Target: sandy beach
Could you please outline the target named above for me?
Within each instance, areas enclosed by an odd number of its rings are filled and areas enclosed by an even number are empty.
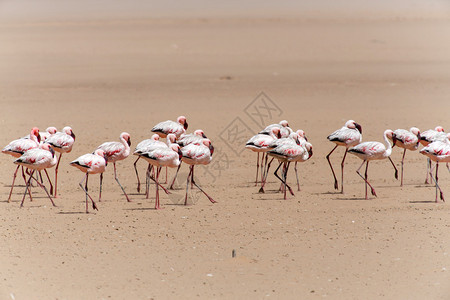
[[[23,209],[19,207],[25,187],[20,176],[10,204],[7,200],[15,167],[11,156],[1,155],[0,196],[0,299],[442,299],[450,298],[449,203],[434,203],[435,186],[425,184],[426,158],[417,151],[406,153],[404,187],[400,187],[387,160],[371,163],[368,175],[379,196],[364,200],[364,183],[355,171],[362,161],[348,154],[345,167],[345,194],[333,190],[333,178],[325,157],[334,146],[325,138],[351,118],[363,126],[363,141],[383,141],[383,130],[416,127],[423,131],[439,125],[450,131],[450,13],[445,1],[434,1],[423,8],[418,0],[405,14],[399,13],[404,2],[398,1],[393,11],[382,9],[351,14],[341,7],[335,15],[332,9],[295,7],[290,0],[270,14],[270,5],[246,12],[233,5],[223,7],[223,13],[206,6],[206,12],[182,7],[170,15],[170,7],[162,5],[152,12],[151,5],[135,0],[136,7],[124,9],[120,6],[98,14],[101,3],[88,9],[73,6],[70,12],[35,7],[26,1],[0,3],[0,87],[0,146],[29,133],[32,127],[71,126],[77,138],[72,153],[63,155],[59,175],[57,207],[52,207],[42,190],[33,186],[33,203],[26,199]],[[104,141],[118,141],[121,131],[130,132],[133,150],[139,141],[151,137],[151,128],[160,121],[176,119],[180,115],[186,115],[190,132],[202,128],[216,147],[212,164],[196,168],[195,178],[218,203],[213,204],[196,189],[189,194],[191,206],[182,205],[188,168],[182,165],[176,191],[171,195],[161,194],[162,211],[154,210],[154,185],[147,200],[137,189],[132,157],[117,163],[119,177],[133,202],[127,203],[114,179],[113,168],[109,164],[104,177],[103,198],[98,211],[85,214],[83,191],[77,186],[84,174],[69,165],[70,161],[93,150]],[[244,149],[245,141],[267,125],[286,119],[293,129],[303,129],[313,146],[314,157],[299,166],[301,191],[283,201],[278,180],[270,173],[266,193],[260,194],[254,184],[256,154]],[[439,181],[445,195],[450,199],[450,173],[441,165]],[[89,178],[89,188],[95,200],[98,196],[98,175]],[[337,149],[330,159],[338,171],[344,149]],[[403,151],[395,147],[391,157],[399,169]],[[143,176],[146,165],[139,161],[139,171]],[[296,187],[293,171],[287,179]],[[195,1],[198,9],[205,1]],[[169,170],[169,179],[176,172]]]

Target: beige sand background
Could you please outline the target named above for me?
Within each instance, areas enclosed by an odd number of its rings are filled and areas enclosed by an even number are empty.
[[[15,189],[12,203],[6,203],[14,167],[11,157],[1,156],[0,194],[0,299],[214,299],[450,299],[450,268],[449,209],[447,203],[434,204],[434,187],[424,184],[426,160],[418,152],[406,154],[405,185],[401,189],[387,160],[370,165],[369,176],[380,197],[364,200],[364,185],[355,172],[361,161],[349,155],[346,166],[346,194],[335,193],[331,174],[325,156],[333,147],[325,137],[351,118],[362,124],[364,140],[382,141],[383,130],[418,126],[422,131],[440,125],[450,129],[450,7],[446,1],[318,1],[314,3],[241,1],[210,2],[202,1],[156,3],[152,1],[0,1],[0,145],[27,134],[32,127],[71,125],[77,137],[73,152],[63,156],[60,174],[59,196],[53,209],[42,191],[34,187],[35,201],[18,208],[25,186]],[[123,130],[131,134],[133,145],[149,136],[153,124],[185,114],[191,130],[202,128],[213,141],[216,149],[213,166],[197,168],[197,180],[219,203],[214,205],[195,191],[190,196],[196,205],[185,207],[176,203],[184,194],[183,177],[175,195],[160,198],[165,210],[154,211],[154,186],[149,200],[137,193],[132,158],[118,163],[119,177],[134,202],[127,204],[113,178],[112,165],[105,174],[104,199],[96,213],[84,214],[84,194],[78,186],[83,174],[67,163],[105,141],[116,140]],[[267,194],[258,194],[253,182],[256,155],[235,147],[233,129],[244,131],[237,137],[245,139],[260,129],[244,110],[263,91],[281,111],[263,119],[269,124],[286,118],[294,129],[304,129],[315,150],[312,159],[300,166],[302,191],[285,201],[277,191],[278,181],[270,175]],[[450,200],[450,173],[442,166],[440,181],[445,194]],[[99,176],[91,176],[90,185],[93,196],[97,197]],[[331,157],[337,169],[343,153],[341,148]],[[398,166],[402,154],[397,148],[391,156]],[[141,173],[146,165],[139,163]],[[242,123],[233,123],[237,116]]]

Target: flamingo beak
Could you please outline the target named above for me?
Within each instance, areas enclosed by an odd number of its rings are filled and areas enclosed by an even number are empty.
[[[281,135],[281,131],[278,131],[277,137],[279,140],[282,136]]]
[[[186,120],[184,124],[184,129],[187,130],[188,128],[188,124]]]
[[[179,158],[180,162],[181,161],[183,154],[182,156],[182,152],[180,148],[178,150]]]
[[[312,157],[313,153],[312,148],[307,152],[309,153],[309,157]]]
[[[128,146],[131,146],[131,138],[128,138],[127,142]]]
[[[356,123],[355,122],[355,126],[362,135],[362,128],[360,124]]]
[[[202,137],[205,138],[207,138],[207,136],[203,133],[202,132]]]
[[[108,158],[105,152],[104,157],[105,161],[105,165],[106,167],[108,163],[108,159],[106,158]]]
[[[52,153],[52,157],[54,157],[55,153],[54,149],[51,147],[49,147],[49,151]]]
[[[75,141],[76,137],[75,135],[72,130],[71,135],[71,136]]]
[[[214,152],[214,148],[212,144],[210,144],[209,147],[211,155],[212,156]]]

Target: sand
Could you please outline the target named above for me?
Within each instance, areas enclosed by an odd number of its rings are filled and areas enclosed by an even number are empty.
[[[389,161],[371,163],[368,175],[379,196],[364,200],[364,184],[355,172],[361,160],[348,155],[345,168],[345,194],[334,192],[332,176],[325,156],[334,147],[325,137],[351,118],[363,125],[363,139],[381,141],[384,129],[419,127],[422,131],[440,125],[449,131],[450,87],[450,19],[432,14],[422,17],[324,17],[256,15],[252,16],[135,18],[127,14],[123,17],[87,18],[12,18],[0,24],[0,95],[1,107],[0,145],[27,134],[32,127],[72,126],[77,138],[72,152],[62,156],[57,207],[52,207],[40,188],[33,187],[34,202],[26,201],[23,209],[18,208],[24,191],[23,180],[14,191],[11,203],[6,203],[15,166],[11,157],[1,155],[0,299],[318,299],[449,299],[450,265],[449,212],[448,203],[434,203],[434,186],[425,185],[426,159],[416,151],[406,154],[404,187],[395,179]],[[212,165],[195,169],[198,181],[218,203],[213,205],[196,190],[189,194],[192,206],[182,206],[187,168],[183,166],[175,194],[161,196],[162,211],[154,211],[154,186],[149,199],[137,192],[132,157],[117,163],[119,178],[133,201],[128,204],[114,180],[112,164],[105,173],[104,198],[96,212],[84,213],[84,195],[78,184],[84,175],[68,163],[106,141],[117,141],[122,130],[130,133],[133,146],[151,135],[150,129],[158,122],[186,115],[191,131],[202,127],[216,148]],[[264,126],[286,118],[293,129],[304,129],[314,149],[313,158],[299,166],[301,191],[283,201],[276,178],[271,173],[266,194],[258,194],[254,182],[256,155],[243,148],[245,141]],[[450,174],[442,165],[439,179],[445,194],[450,197]],[[91,176],[88,186],[96,200],[98,191],[98,176]],[[334,167],[338,170],[343,150],[339,149],[331,156]],[[395,148],[391,157],[400,168],[401,151]],[[293,171],[287,180],[295,186]],[[146,164],[139,162],[139,169],[142,175]]]

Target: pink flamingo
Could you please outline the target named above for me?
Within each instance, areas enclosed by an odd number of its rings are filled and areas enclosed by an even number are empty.
[[[336,144],[336,145],[326,157],[332,171],[333,176],[335,181],[334,187],[337,191],[338,187],[338,182],[334,170],[330,161],[330,156],[338,146],[343,146],[346,148],[341,164],[341,193],[344,193],[343,185],[344,179],[344,162],[349,148],[358,144],[362,142],[362,128],[359,124],[352,120],[348,120],[342,128],[337,130],[328,136],[327,139],[332,142]]]
[[[27,191],[28,191],[32,177],[36,181],[39,186],[44,189],[51,202],[53,206],[56,206],[45,186],[36,179],[33,175],[35,171],[41,171],[51,167],[55,166],[57,161],[54,151],[49,145],[45,144],[38,148],[34,148],[27,151],[21,156],[14,161],[14,163],[32,170],[30,174],[26,185],[25,192],[22,199],[20,207],[23,207],[23,205]],[[31,199],[31,192],[30,197]]]
[[[392,147],[390,143],[389,139],[392,139],[393,131],[391,130],[385,130],[384,135],[385,145],[379,142],[373,142],[373,141],[361,143],[349,149],[348,152],[355,155],[363,160],[361,166],[357,169],[357,173],[365,182],[365,199],[368,200],[367,189],[367,185],[370,186],[372,195],[377,196],[374,188],[372,187],[367,178],[368,178],[367,174],[369,161],[376,160],[380,160],[388,158],[394,168],[395,172],[395,178],[398,179],[398,173],[397,169],[391,159],[390,156],[392,152]],[[365,177],[363,177],[359,172],[359,171],[366,162]]]
[[[115,179],[118,184],[122,190],[128,202],[132,202],[131,201],[128,196],[120,182],[117,175],[116,168],[116,161],[124,160],[129,156],[130,152],[130,148],[131,142],[130,135],[126,132],[122,132],[120,135],[120,142],[106,142],[97,147],[97,149],[101,149],[105,152],[107,161],[113,163],[114,169],[114,173]],[[103,177],[103,172],[100,172],[100,182],[102,183]],[[99,201],[101,201],[101,190],[102,184],[100,185],[100,192]]]
[[[159,135],[164,138],[169,134],[171,133],[175,134],[178,139],[182,134],[184,134],[188,127],[188,124],[185,116],[179,116],[176,122],[169,120],[162,122],[159,123],[153,127],[151,131],[158,134]]]
[[[210,139],[204,139],[201,145],[190,144],[182,148],[181,147],[182,157],[182,161],[190,165],[190,171],[188,175],[187,180],[185,200],[185,205],[187,205],[188,189],[190,180],[209,200],[212,204],[217,202],[211,197],[195,182],[194,177],[194,167],[199,164],[206,165],[210,163],[214,152],[214,148],[211,143]]]
[[[435,141],[437,141],[445,139],[446,135],[442,126],[436,126],[434,130],[433,129],[427,130],[422,133],[421,132],[420,143],[424,146],[426,146],[431,143]],[[428,156],[427,161],[427,170],[426,175],[425,184],[429,184],[428,175],[432,172],[431,161],[429,157]]]
[[[450,143],[447,141],[437,141],[429,144],[418,152],[422,153],[421,154],[425,155],[430,159],[436,163],[436,175],[433,179],[432,170],[430,170],[430,176],[436,184],[436,195],[435,202],[438,202],[438,188],[440,192],[440,196],[441,200],[445,202],[443,193],[441,189],[438,184],[438,170],[439,162],[446,162],[446,163],[450,162]]]
[[[27,151],[31,149],[38,148],[40,141],[39,129],[35,126],[31,131],[30,135],[26,137],[15,140],[11,142],[5,147],[3,148],[2,153],[11,155],[16,158],[20,157],[22,155]],[[13,191],[14,185],[18,170],[21,165],[18,165],[13,175],[13,179],[8,199],[9,203],[11,200],[11,196]],[[27,182],[23,168],[22,169],[22,176],[24,179],[25,183]]]
[[[306,141],[302,141],[301,146],[296,143],[283,143],[275,148],[268,151],[267,154],[274,157],[278,159],[280,163],[274,173],[277,178],[281,181],[284,186],[284,199],[287,200],[286,192],[288,188],[292,196],[295,196],[291,188],[287,183],[287,176],[289,168],[291,162],[303,162],[309,159],[313,154],[312,149],[312,145]],[[284,165],[283,177],[278,176],[278,171],[282,164]]]
[[[267,164],[267,155],[264,163],[265,152],[269,151],[269,146],[272,142],[281,138],[281,133],[280,128],[275,126],[270,129],[269,134],[264,133],[260,133],[250,138],[246,143],[246,148],[251,150],[257,153],[257,167],[255,185],[256,187],[258,183],[258,173],[260,165],[259,162],[259,154],[262,153],[261,164],[261,187],[260,192],[262,193],[265,191],[263,190],[264,174],[265,167]]]
[[[204,139],[207,139],[207,137],[202,129],[199,129],[194,131],[194,133],[190,134],[185,134],[181,135],[179,139],[176,142],[180,147],[181,148],[186,146],[190,144],[194,144],[198,145],[202,144]],[[176,171],[176,173],[169,188],[170,189],[172,190],[176,180],[180,168],[181,166],[181,162]]]
[[[182,154],[180,148],[178,144],[171,144],[170,147],[160,147],[148,152],[141,153],[140,156],[146,160],[150,164],[156,168],[156,179],[151,178],[156,184],[155,210],[161,209],[160,205],[159,194],[159,186],[168,194],[170,193],[163,187],[159,183],[159,177],[161,169],[164,166],[174,168],[179,166],[181,161]],[[147,176],[150,176],[149,172],[147,172]]]
[[[48,138],[56,133],[57,133],[57,128],[52,126],[50,127],[48,127],[45,132],[40,132],[40,136],[42,141],[46,141]]]
[[[289,126],[288,121],[284,120],[283,120],[278,123],[280,124],[272,124],[267,126],[266,128],[259,132],[259,134],[265,134],[269,135],[271,132],[273,128],[277,128],[281,131],[280,132],[281,137],[288,137],[293,131]]]
[[[420,138],[420,131],[417,127],[413,127],[409,130],[400,129],[394,130],[392,137],[393,147],[397,146],[404,149],[401,164],[401,182],[400,186],[403,186],[403,177],[404,161],[406,150],[414,151],[418,149]]]
[[[89,213],[88,208],[88,197],[91,201],[94,210],[98,210],[96,204],[92,198],[88,193],[88,174],[103,174],[106,168],[107,164],[107,159],[105,151],[101,149],[96,149],[93,153],[85,154],[79,157],[69,164],[77,168],[86,174],[83,178],[79,185],[86,195],[86,213]],[[101,187],[102,183],[100,180],[100,187],[99,202],[101,195]],[[85,182],[85,187],[83,187],[83,182]]]
[[[140,190],[140,181],[137,169],[137,162],[139,161],[141,153],[145,152],[145,149],[152,146],[156,144],[159,144],[163,146],[166,145],[161,141],[160,140],[160,136],[157,134],[153,134],[151,138],[141,141],[136,147],[133,153],[133,155],[134,155],[138,156],[135,162],[134,161],[134,166],[137,179],[137,191],[139,194]]]
[[[45,143],[49,144],[55,151],[60,153],[57,164],[55,168],[55,184],[54,197],[57,198],[57,185],[58,171],[61,158],[63,153],[71,153],[73,145],[75,141],[75,135],[73,132],[71,127],[67,126],[63,128],[62,132],[57,132],[50,136],[46,139]]]

